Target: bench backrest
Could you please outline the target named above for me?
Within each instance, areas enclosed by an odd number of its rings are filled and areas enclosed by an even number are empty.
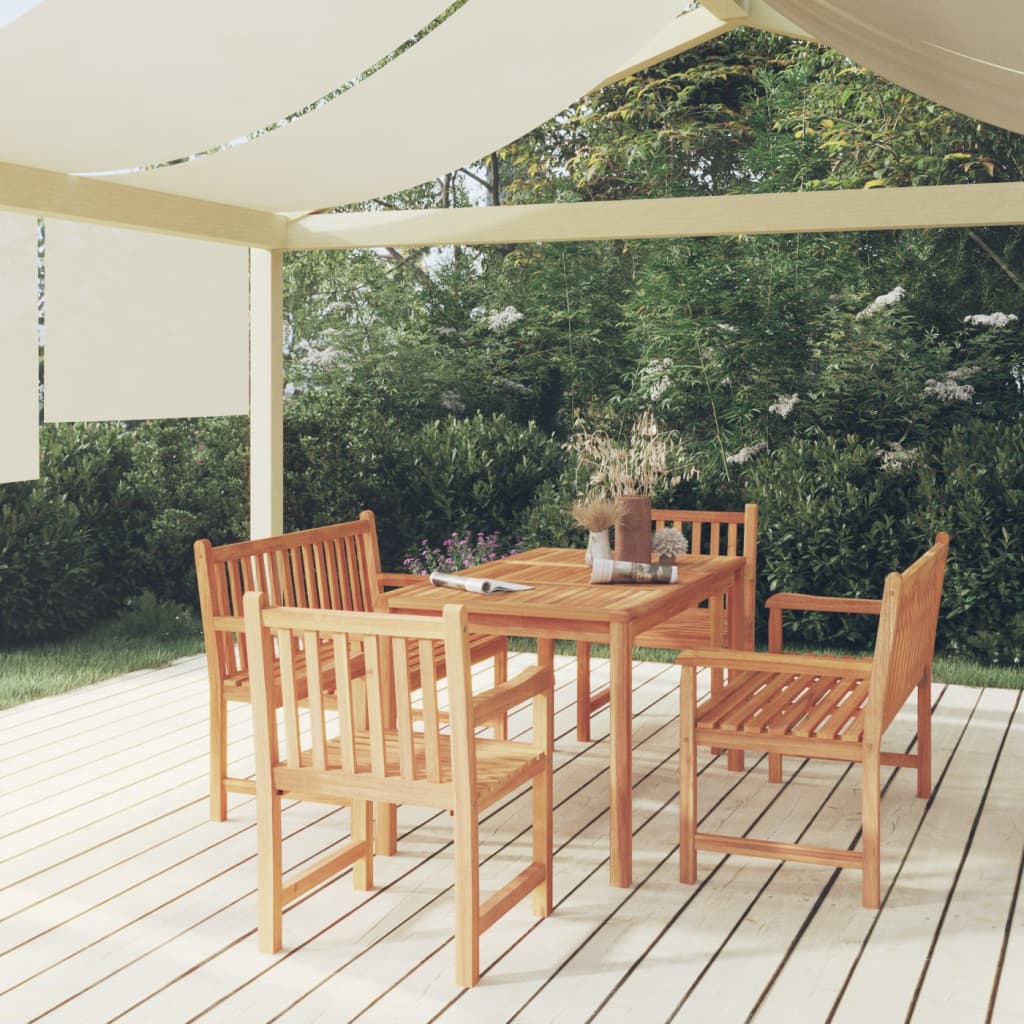
[[[220,681],[248,670],[245,646],[241,641],[244,629],[243,596],[246,591],[261,591],[271,605],[298,608],[371,611],[382,590],[375,518],[368,510],[357,520],[266,538],[213,547],[207,539],[197,541],[194,546],[203,630],[210,672],[220,674]]]
[[[902,573],[891,573],[886,580],[873,659],[871,687],[872,696],[868,703],[865,736],[879,739],[918,684],[930,678],[936,636],[939,608],[949,545],[949,534],[939,533],[932,547]]]

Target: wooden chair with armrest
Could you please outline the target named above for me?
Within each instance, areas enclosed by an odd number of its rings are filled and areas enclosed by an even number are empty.
[[[551,668],[532,667],[501,686],[473,696],[466,609],[448,604],[440,617],[268,608],[263,593],[246,593],[244,603],[255,740],[258,850],[258,940],[261,951],[274,952],[281,948],[283,907],[351,864],[356,889],[372,888],[373,847],[371,805],[402,803],[451,810],[455,816],[455,983],[471,987],[479,978],[479,935],[529,894],[536,916],[551,913],[553,697]],[[528,783],[532,791],[532,862],[486,902],[480,902],[478,815],[488,807]],[[286,883],[283,879],[281,805],[283,792],[292,799],[352,804],[351,840]],[[533,742],[477,738],[475,728],[527,700],[533,704]],[[450,710],[449,732],[442,733],[432,646],[443,644]],[[413,671],[419,671],[424,710],[421,732],[412,726]],[[366,719],[357,712],[357,678],[348,668],[359,660],[365,677]],[[303,748],[300,702],[308,697],[310,746]],[[290,654],[301,637],[307,662],[301,672]],[[324,685],[330,651],[336,686],[331,694]],[[389,726],[386,704],[393,693],[398,713]],[[337,738],[327,727],[328,710],[337,712]],[[278,730],[278,693],[283,707],[283,730]]]
[[[752,649],[754,638],[754,611],[756,604],[757,540],[758,506],[749,502],[742,511],[692,511],[659,509],[651,510],[652,530],[675,526],[686,536],[691,554],[742,555],[747,561],[744,576],[744,592],[746,631],[743,644]],[[677,650],[690,647],[717,646],[726,624],[722,605],[709,603],[702,607],[689,608],[642,634],[636,639],[636,646]],[[595,693],[591,693],[590,647],[589,643],[577,643],[577,740],[590,741],[590,716],[609,701],[610,690],[606,687]],[[719,673],[715,681],[716,690],[720,679]]]
[[[939,607],[949,544],[948,534],[939,533],[933,546],[903,573],[892,573],[886,578],[873,657],[866,659],[720,650],[684,651],[677,661],[682,667],[680,720],[680,880],[695,883],[698,850],[780,858],[863,870],[863,906],[880,906],[880,766],[884,764],[915,768],[919,797],[930,795],[930,682]],[[700,744],[861,763],[863,774],[862,817],[862,849],[832,849],[697,832],[697,748]],[[911,694],[917,692],[918,744],[914,755],[882,752],[882,743],[886,730]],[[696,694],[698,667],[720,667],[729,673],[728,685],[698,706]]]
[[[227,819],[227,792],[255,793],[253,779],[229,775],[227,756],[228,705],[250,701],[249,662],[242,638],[243,629],[242,604],[245,591],[261,590],[274,606],[371,612],[385,587],[407,585],[420,579],[412,574],[382,573],[374,513],[365,510],[357,520],[272,537],[214,547],[207,539],[197,540],[194,550],[210,688],[210,816],[215,822]],[[470,650],[473,664],[493,657],[496,683],[507,680],[507,641],[504,637],[481,636],[472,638]],[[434,671],[444,674],[443,645],[434,646]],[[327,687],[333,686],[333,664],[326,661]],[[498,735],[504,735],[503,716],[494,723]]]
[[[861,614],[880,615],[882,604],[880,599],[834,597],[785,592],[779,592],[766,599],[765,606],[769,613],[768,628],[768,650],[772,653],[783,653],[783,610],[812,612],[826,612],[836,614]],[[770,753],[769,758],[769,782],[782,783],[782,754]],[[918,772],[919,792],[922,783],[930,793],[930,757],[926,762],[928,770]],[[923,725],[919,718],[919,734],[927,736],[928,719],[926,715]]]

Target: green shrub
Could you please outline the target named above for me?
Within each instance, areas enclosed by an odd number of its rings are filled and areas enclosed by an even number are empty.
[[[540,485],[561,473],[563,453],[559,444],[533,424],[519,426],[501,414],[486,417],[479,413],[469,419],[447,419],[430,422],[409,438],[402,462],[403,501],[406,515],[411,514],[417,535],[436,541],[456,531],[500,532],[503,536],[518,536],[527,517],[527,509]]]
[[[888,572],[905,567],[928,547],[939,530],[951,533],[951,547],[939,624],[939,645],[994,661],[1012,662],[1024,655],[1024,560],[1021,556],[1021,539],[1024,535],[1024,425],[977,422],[957,426],[927,449],[922,447],[899,468],[884,470],[880,450],[849,437],[839,440],[819,436],[796,440],[751,465],[747,475],[750,499],[759,502],[760,603],[768,593],[779,590],[879,598]],[[873,641],[876,623],[872,616],[787,615],[787,635],[805,643],[865,647]]]
[[[920,501],[916,519],[929,534],[943,529],[951,534],[950,558],[945,584],[940,634],[953,649],[994,662],[1024,661],[1024,423],[975,422],[954,427],[919,475]]]
[[[152,591],[157,598],[196,607],[197,595],[192,545],[197,538],[208,537],[215,545],[242,539],[249,535],[248,458],[247,420],[240,417],[218,417],[209,419],[152,421],[137,426],[129,433],[132,449],[132,467],[127,482],[144,510],[138,528],[135,557],[139,571],[131,589],[122,589],[122,598],[143,589]]]
[[[563,474],[557,478],[543,481],[537,489],[529,506],[524,512],[520,531],[524,548],[541,547],[584,547],[586,543],[586,532],[573,520],[570,510],[575,499],[575,490],[569,474]]]
[[[0,501],[0,642],[6,644],[60,637],[75,632],[92,622],[96,615],[93,597],[100,568],[93,534],[83,522],[77,507],[71,501],[51,494],[34,483],[3,486]]]
[[[849,436],[840,440],[819,436],[796,439],[754,462],[748,472],[749,500],[759,503],[759,550],[762,556],[759,574],[759,605],[770,592],[787,591],[855,597],[880,597],[886,574],[903,567],[932,541],[926,526],[915,522],[912,513],[916,506],[916,476],[883,472],[876,449]],[[811,644],[870,645],[878,622],[869,616],[787,615],[787,635]]]

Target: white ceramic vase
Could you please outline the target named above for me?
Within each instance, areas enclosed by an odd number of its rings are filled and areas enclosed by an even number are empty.
[[[591,566],[596,559],[611,559],[612,555],[610,542],[609,529],[595,531],[590,531],[585,558],[586,565]]]

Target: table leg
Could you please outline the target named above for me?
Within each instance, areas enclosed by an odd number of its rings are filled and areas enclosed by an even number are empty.
[[[631,885],[632,849],[632,734],[631,639],[628,626],[612,622],[610,632],[610,885],[627,888]]]
[[[735,574],[732,586],[727,596],[728,624],[728,638],[730,647],[741,650],[747,648],[746,615],[743,581],[743,569],[739,568]],[[727,755],[728,768],[732,771],[742,771],[744,767],[744,750],[730,750]]]

